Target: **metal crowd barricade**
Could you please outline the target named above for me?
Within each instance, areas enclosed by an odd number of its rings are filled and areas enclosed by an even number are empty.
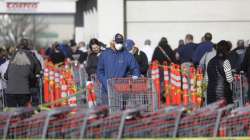
[[[10,138],[47,138],[50,133],[50,131],[54,132],[52,127],[51,129],[50,125],[52,124],[59,121],[65,117],[67,116],[64,116],[71,112],[73,108],[69,107],[64,107],[62,108],[58,108],[51,111],[44,111],[33,116],[18,122],[14,125],[11,125],[11,128],[8,134]],[[57,128],[60,129],[62,128]]]
[[[217,136],[217,131],[218,133],[219,126],[221,119],[225,113],[229,112],[233,107],[233,105],[230,105],[223,107],[223,102],[219,102],[212,104],[207,106],[207,107],[199,109],[195,111],[190,114],[188,114],[182,118],[179,124],[178,131],[178,136],[181,137],[200,137],[198,136],[208,137]]]
[[[86,87],[86,84],[88,76],[85,68],[83,64],[75,63],[71,63],[71,66],[73,70],[73,75],[75,83],[76,81],[77,88],[78,90],[83,89]],[[77,102],[81,104],[85,104],[86,102],[86,93],[83,93],[80,98],[79,97]]]
[[[43,84],[43,76],[40,75],[38,78],[39,92],[39,104],[43,104],[44,103],[43,98],[44,98],[43,95],[44,92],[43,87],[44,89]]]
[[[157,112],[153,112],[141,114],[135,114],[133,117],[126,121],[123,130],[122,137],[125,138],[147,138],[172,137],[176,137],[179,122],[182,114],[185,109],[186,108],[178,107],[168,107],[170,108],[165,108],[160,110]]]
[[[25,119],[30,117],[34,112],[34,108],[18,108],[13,110],[12,110],[8,112],[1,112],[0,115],[0,138],[3,139],[9,138],[13,138],[13,136],[9,133],[15,128],[14,126],[19,122],[20,122]]]
[[[154,87],[152,83],[152,79],[144,78],[135,79],[129,78],[116,78],[108,80],[108,101],[110,112],[111,113],[118,112],[129,108],[133,108],[139,106],[145,106],[147,111],[157,111],[157,104],[158,106],[157,99],[157,94]]]
[[[236,109],[230,112],[232,113],[226,117],[223,118],[220,125],[219,136],[223,137],[228,136],[226,137],[239,136],[250,136],[250,106],[245,106],[247,107],[241,107]]]
[[[104,94],[102,90],[103,90],[102,88],[102,84],[100,82],[97,78],[95,74],[94,74],[92,75],[91,76],[91,80],[94,84],[94,93],[95,93],[97,98],[96,99],[96,105],[101,105],[105,104],[103,102],[103,100],[108,100],[108,97],[101,94]],[[107,103],[106,105],[108,105]]]
[[[239,74],[235,73],[233,75],[233,83],[232,81],[231,87],[233,95],[233,100],[236,106],[241,107],[245,105],[247,101],[247,94],[248,88],[247,79],[245,75],[244,76],[244,72],[240,72]]]

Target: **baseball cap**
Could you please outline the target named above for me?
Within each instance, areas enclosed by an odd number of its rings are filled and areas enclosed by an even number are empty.
[[[123,36],[121,34],[117,33],[115,36],[115,43],[119,44],[123,44]]]
[[[133,48],[135,44],[133,40],[129,39],[127,40],[126,41],[126,49],[129,51],[133,49],[131,48]]]

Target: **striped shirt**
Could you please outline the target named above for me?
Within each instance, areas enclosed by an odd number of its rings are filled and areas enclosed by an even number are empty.
[[[232,81],[233,83],[233,79],[231,65],[229,61],[229,60],[226,59],[223,64],[223,66],[226,77],[227,82],[231,83]]]

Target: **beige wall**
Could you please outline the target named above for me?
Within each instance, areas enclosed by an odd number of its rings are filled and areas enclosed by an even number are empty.
[[[205,32],[209,32],[213,33],[214,37],[213,41],[217,42],[222,39],[231,40],[235,44],[236,40],[241,39],[250,39],[250,10],[249,6],[250,4],[250,0],[170,0],[152,1],[154,0],[139,1],[127,0],[127,21],[128,37],[135,39],[138,44],[142,45],[145,39],[148,38],[152,40],[154,45],[156,45],[162,36],[166,36],[173,48],[177,47],[178,40],[185,37],[185,34],[190,33],[194,35],[196,42],[199,42],[202,36]]]

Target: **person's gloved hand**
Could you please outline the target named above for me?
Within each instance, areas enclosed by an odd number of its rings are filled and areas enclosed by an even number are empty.
[[[136,80],[137,79],[140,77],[136,76],[132,76],[132,79]]]

